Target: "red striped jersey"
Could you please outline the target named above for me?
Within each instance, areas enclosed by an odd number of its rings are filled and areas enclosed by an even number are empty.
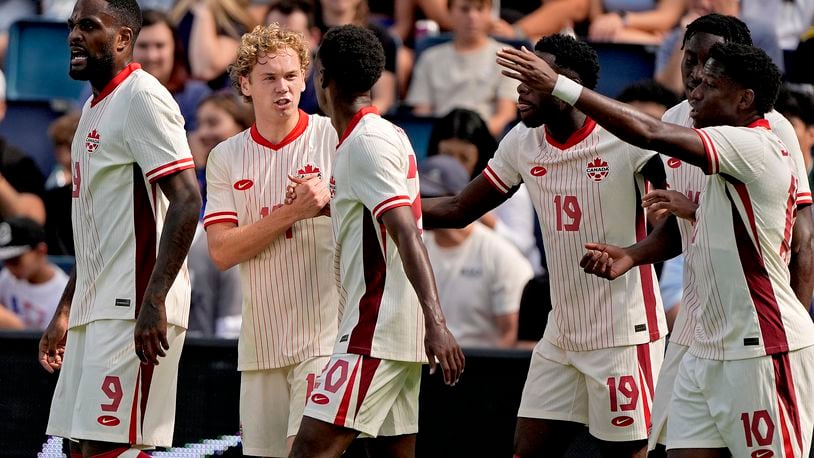
[[[168,202],[155,181],[194,166],[184,130],[184,122],[177,103],[157,79],[133,63],[114,77],[98,96],[86,102],[71,147],[72,175],[72,217],[76,262],[76,282],[69,322],[71,328],[101,319],[136,319],[143,295],[154,266]],[[189,276],[185,262],[169,291],[165,303],[168,323],[186,327],[188,318],[190,295]]]
[[[646,237],[645,219],[640,200],[645,190],[645,181],[640,171],[656,153],[637,148],[620,140],[587,117],[585,124],[564,143],[560,143],[549,136],[544,126],[532,128],[519,124],[504,138],[483,174],[501,193],[522,182],[526,184],[540,221],[550,277],[552,307],[544,337],[559,347],[572,352],[638,344],[657,340],[666,333],[664,314],[653,266],[642,266],[611,282],[585,273],[579,266],[587,241],[627,246]]]
[[[322,216],[296,222],[289,230],[253,258],[240,264],[243,291],[242,324],[239,339],[238,370],[253,370],[285,367],[315,356],[330,355],[337,330],[338,291],[333,272],[334,247],[330,219]],[[288,177],[316,173],[326,180],[331,174],[336,134],[328,118],[299,112],[298,125],[277,145],[263,138],[255,126],[223,142],[213,149],[207,161],[207,205],[204,216],[204,227],[223,222],[242,226],[253,224],[265,217],[274,217],[274,211],[284,204]]]
[[[423,315],[415,290],[406,275],[398,249],[381,221],[382,214],[397,207],[410,206],[419,229],[421,229],[421,209],[416,161],[413,150],[404,131],[380,117],[375,107],[365,107],[354,116],[337,146],[332,182],[335,194],[331,202],[333,224],[339,255],[339,276],[346,297],[335,352],[369,355],[377,358],[404,361],[425,361]]]
[[[791,288],[788,266],[792,228],[797,203],[799,182],[793,158],[783,142],[772,132],[768,121],[762,118],[748,127],[723,126],[698,129],[707,154],[707,162],[704,172],[709,175],[696,215],[697,221],[684,259],[695,276],[690,279],[696,283],[698,302],[691,310],[696,322],[694,338],[689,350],[698,357],[721,360],[744,359],[794,350],[814,344],[814,325]]]
[[[811,193],[801,150],[794,129],[788,120],[773,109],[765,116],[774,132],[787,147],[793,159],[798,179],[797,206],[811,204]],[[669,342],[690,346],[695,332],[695,322],[692,311],[697,307],[699,302],[696,277],[690,269],[689,263],[684,262],[684,288],[681,307],[674,323]],[[706,185],[707,177],[701,169],[671,157],[662,155],[669,187],[685,195],[691,200],[698,204]],[[663,121],[690,127],[694,124],[690,116],[691,107],[686,100],[666,112],[663,117]],[[682,245],[685,250],[689,246],[694,226],[689,221],[679,218],[678,223],[682,240]]]

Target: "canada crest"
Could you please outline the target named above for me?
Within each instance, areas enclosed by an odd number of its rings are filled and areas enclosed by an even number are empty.
[[[588,178],[595,182],[601,182],[604,178],[608,176],[609,172],[609,167],[607,162],[603,160],[599,157],[597,157],[592,161],[588,162],[586,169],[586,174]]]
[[[315,164],[307,163],[306,165],[297,170],[297,174],[298,178],[302,179],[309,175],[316,174],[321,180],[322,176],[321,171]]]
[[[98,149],[100,142],[100,134],[94,129],[87,135],[86,140],[85,146],[88,153],[94,153]]]

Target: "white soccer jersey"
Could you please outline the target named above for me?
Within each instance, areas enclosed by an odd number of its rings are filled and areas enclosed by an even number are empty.
[[[238,365],[239,371],[278,368],[298,363],[310,357],[330,355],[337,330],[338,291],[333,272],[334,247],[330,218],[322,216],[298,221],[284,235],[273,242],[255,257],[240,264],[244,295]],[[298,125],[278,144],[273,144],[261,136],[255,126],[226,140],[213,149],[207,161],[207,204],[203,226],[224,222],[246,226],[273,215],[274,210],[284,204],[288,177],[317,173],[325,180],[330,176],[337,135],[328,118],[300,112]]]
[[[526,184],[540,221],[550,274],[552,309],[544,337],[557,346],[568,351],[583,351],[643,343],[657,340],[667,332],[656,276],[651,265],[642,266],[611,282],[586,273],[578,266],[588,241],[628,246],[646,237],[646,227],[640,200],[645,190],[645,182],[640,173],[645,164],[657,153],[637,148],[620,140],[587,117],[585,124],[563,145],[550,138],[543,127],[531,129],[520,123],[504,138],[483,174],[498,190],[505,193],[512,187],[522,182]]]
[[[812,204],[811,195],[802,153],[796,135],[789,121],[777,111],[773,110],[765,116],[774,132],[787,147],[794,161],[798,179],[797,206]],[[670,336],[670,342],[688,346],[692,343],[695,326],[692,310],[699,302],[698,298],[696,277],[690,270],[690,264],[685,262],[683,272],[684,276],[682,302]],[[683,194],[698,204],[707,182],[707,177],[701,169],[671,157],[662,155],[665,165],[665,170],[669,187]],[[691,128],[694,122],[690,116],[691,105],[685,100],[667,111],[661,120]],[[682,246],[685,250],[689,246],[694,226],[686,219],[678,218],[678,224],[681,234]]]
[[[113,78],[97,97],[86,102],[72,144],[72,216],[76,261],[76,284],[70,316],[70,328],[101,319],[136,319],[143,295],[154,266],[168,202],[155,181],[194,166],[184,130],[184,121],[177,104],[164,86],[134,62]],[[188,318],[190,298],[189,275],[185,261],[167,296],[165,302],[168,323],[186,328]]]
[[[341,282],[346,298],[339,334],[334,353],[355,353],[383,359],[418,362],[426,360],[424,348],[424,321],[417,295],[404,270],[398,249],[381,221],[382,214],[397,207],[411,206],[417,225],[421,229],[421,209],[416,159],[412,148],[404,131],[380,117],[375,107],[365,107],[353,117],[337,148],[331,185],[334,195],[331,204],[334,232],[340,254],[339,265]]]
[[[710,174],[697,211],[697,221],[686,256],[697,290],[697,304],[686,304],[696,318],[695,336],[689,351],[701,358],[724,360],[749,358],[799,349],[814,344],[814,324],[790,287],[788,264],[792,228],[797,202],[798,180],[794,162],[785,146],[771,130],[768,121],[760,119],[748,127],[713,127],[696,130],[704,143],[708,161],[705,172]]]

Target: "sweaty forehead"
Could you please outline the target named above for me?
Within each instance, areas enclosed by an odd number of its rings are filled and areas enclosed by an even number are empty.
[[[689,38],[684,49],[698,54],[700,53],[707,54],[713,45],[724,42],[724,38],[720,36],[705,32],[698,32]]]
[[[71,19],[75,21],[84,18],[90,18],[95,17],[101,19],[113,19],[113,16],[108,11],[108,3],[103,0],[79,0],[75,6],[72,14]]]

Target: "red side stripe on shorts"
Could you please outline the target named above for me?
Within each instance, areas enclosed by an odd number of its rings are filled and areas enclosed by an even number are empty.
[[[138,400],[139,388],[141,376],[141,365],[139,365],[138,373],[136,379],[135,390],[133,396],[133,400],[131,410],[130,422],[129,429],[129,441],[131,445],[136,444],[137,442],[137,431],[136,427],[138,422],[137,419],[139,402],[138,404]]]
[[[775,376],[775,383],[778,396],[778,402],[785,410],[793,427],[799,449],[802,450],[803,446],[800,419],[794,385],[793,376],[790,365],[788,352],[771,355],[774,366]],[[784,443],[788,456],[795,456],[793,453],[793,446],[786,430],[787,426],[785,421],[783,421],[784,435]],[[789,451],[791,447],[792,452]]]
[[[155,366],[152,364],[141,364],[141,421],[142,435],[143,433],[143,425],[146,414],[146,410],[151,384],[151,382]]]
[[[354,415],[354,421],[358,413],[361,406],[372,383],[373,378],[381,360],[377,358],[363,356],[359,391],[357,397],[356,409]]]
[[[650,401],[654,396],[654,388],[651,364],[649,343],[637,344],[637,357],[639,365],[640,379],[640,389],[643,391],[646,387],[647,393],[642,393],[645,423],[649,433],[651,426],[651,414]]]
[[[346,385],[344,394],[337,412],[337,416],[336,416],[333,424],[344,427],[350,402],[350,400],[353,390],[358,367],[360,362],[364,358],[360,354],[359,358],[354,366],[347,385]]]

